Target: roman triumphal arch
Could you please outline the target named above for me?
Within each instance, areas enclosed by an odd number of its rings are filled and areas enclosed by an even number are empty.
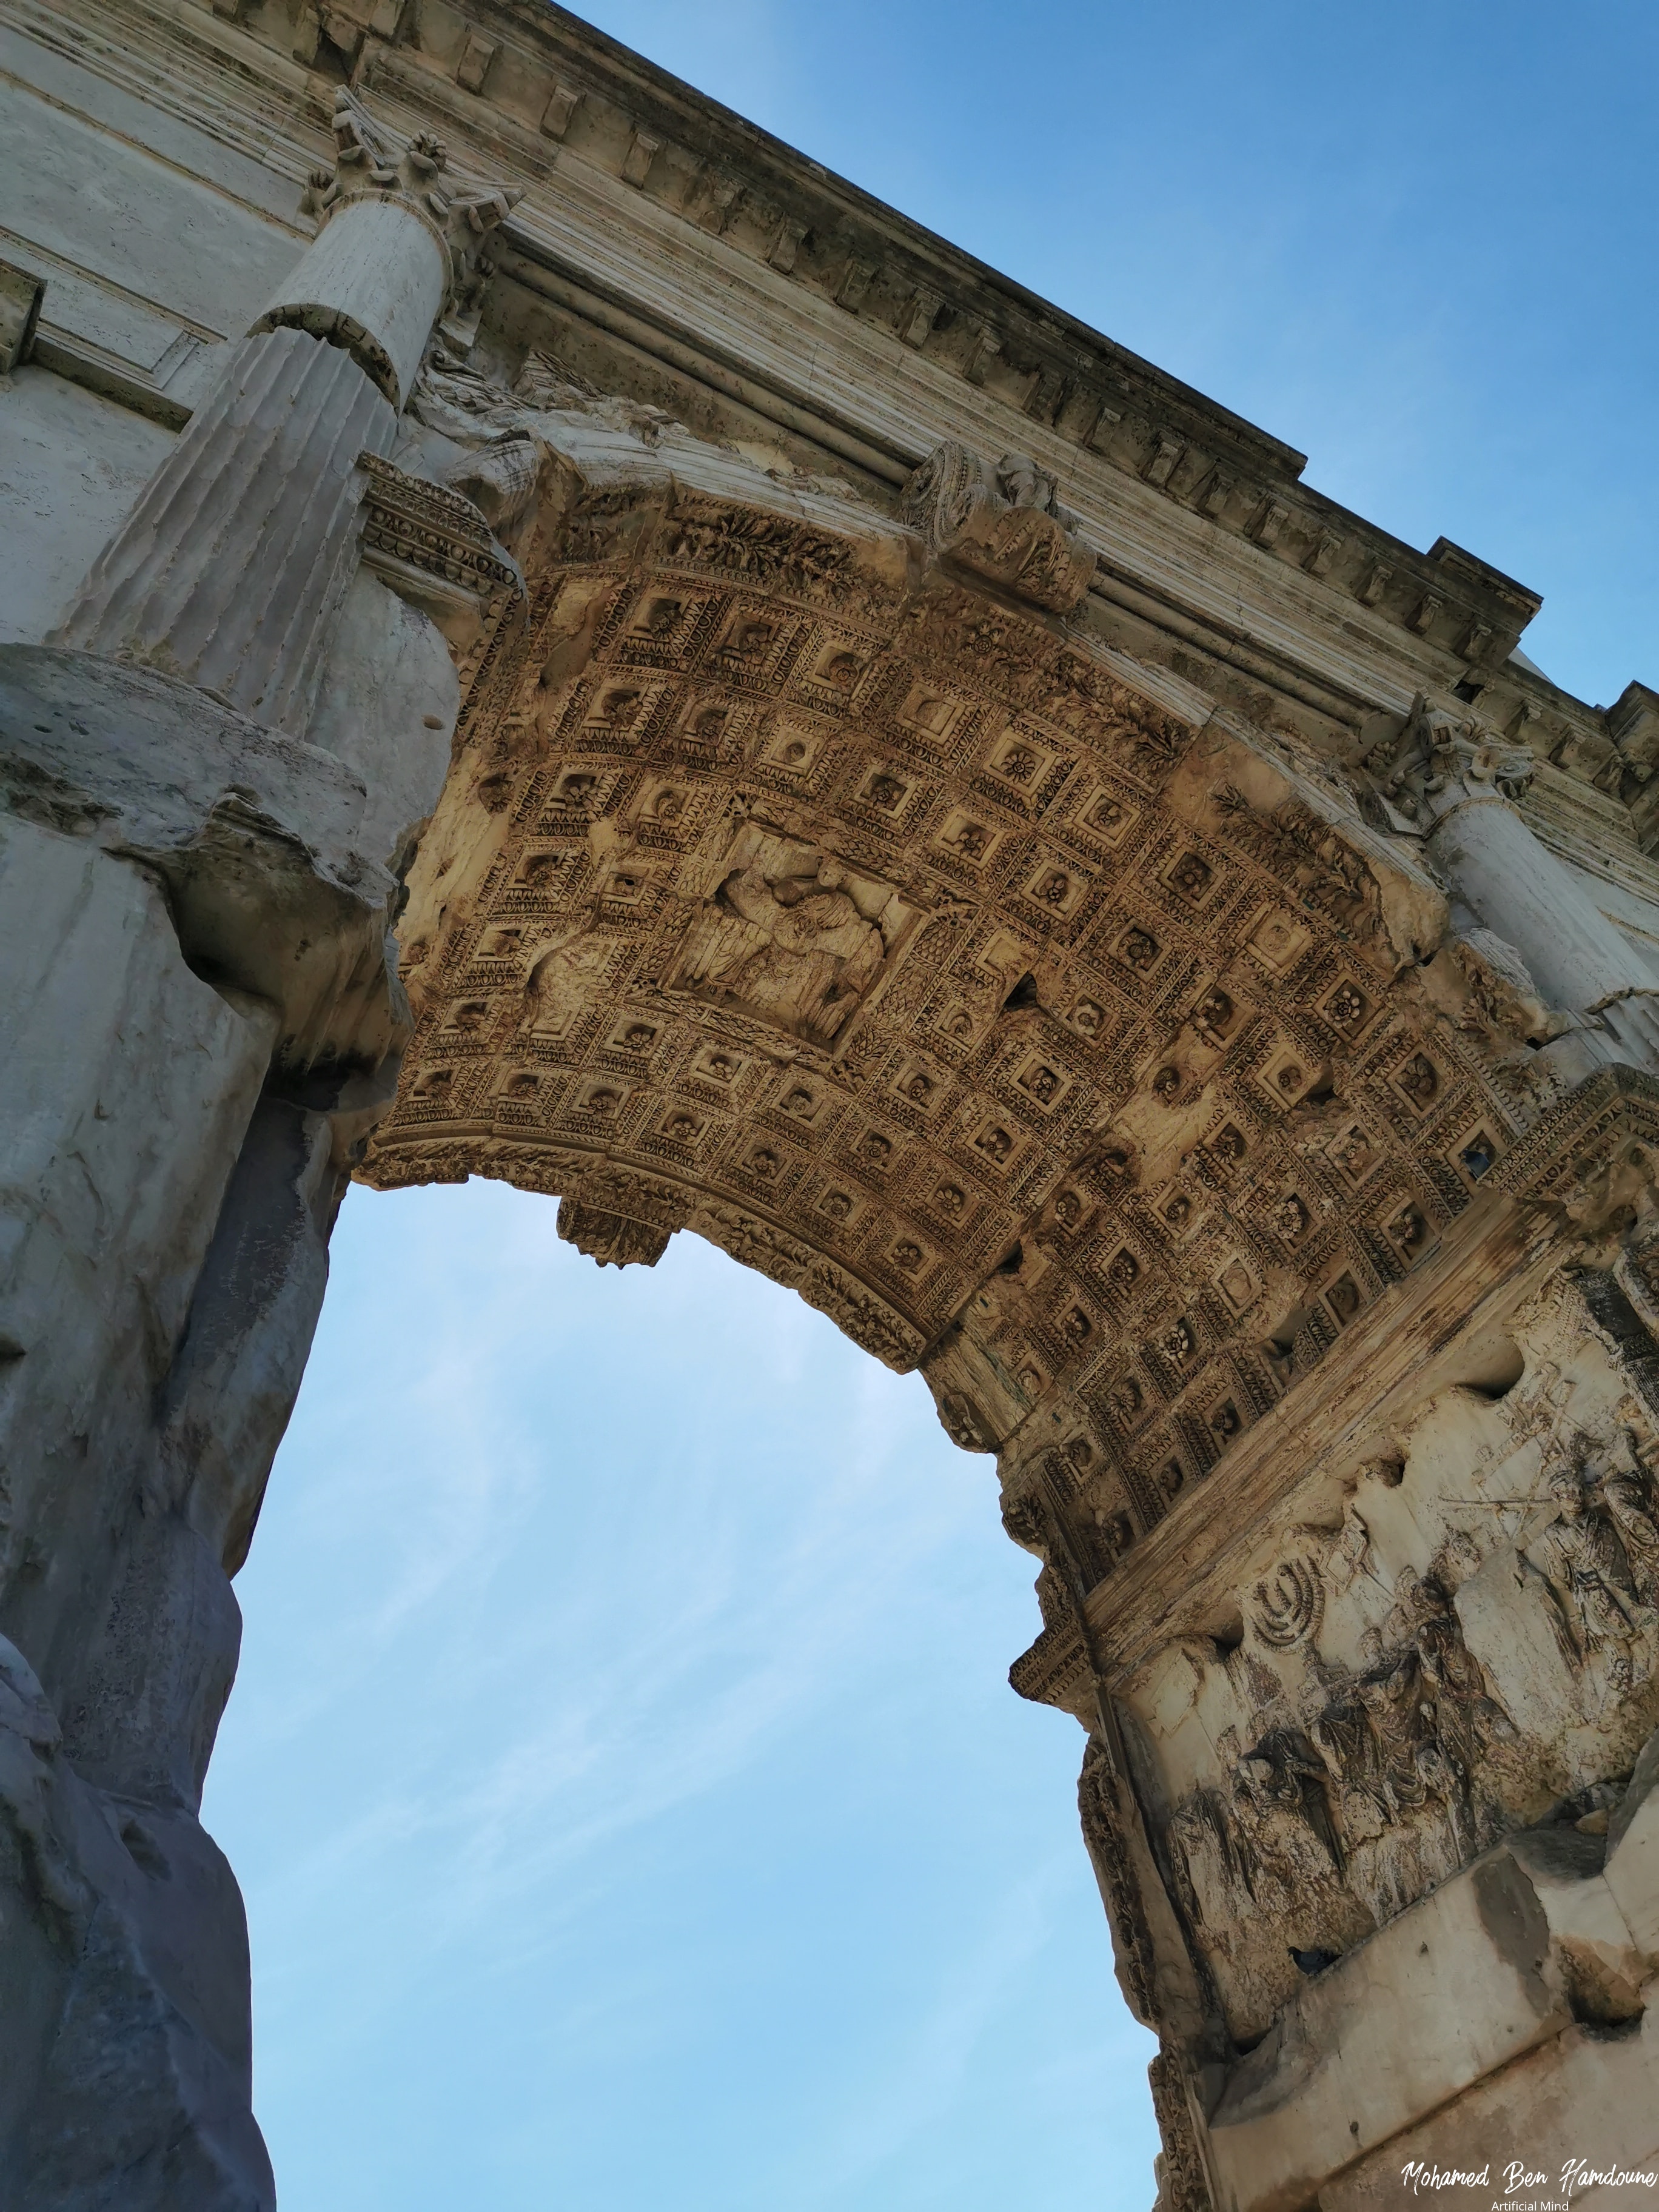
[[[554,9],[507,0],[3,0],[11,195],[0,246],[0,425],[9,457],[0,678],[0,1095],[5,1101],[0,1423],[0,2207],[258,2208],[275,2200],[250,2101],[246,1945],[234,1881],[196,1816],[239,1636],[232,1589],[310,1343],[341,1195],[483,1175],[560,1196],[559,1233],[603,1265],[652,1264],[686,1230],[798,1291],[878,1359],[925,1376],[954,1442],[998,1459],[1007,1533],[1035,1556],[1040,1626],[1012,1681],[1082,1723],[1081,1812],[1130,2006],[1154,2030],[1164,2212],[1351,2212],[1396,2200],[1402,2166],[1659,2156],[1659,698],[1638,682],[1603,710],[1557,688],[1519,650],[1536,596],[1448,541],[1415,552],[1304,485],[1301,457],[929,236]]]

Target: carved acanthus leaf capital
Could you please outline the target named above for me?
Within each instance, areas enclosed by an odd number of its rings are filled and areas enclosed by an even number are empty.
[[[391,202],[408,209],[432,234],[447,259],[447,287],[443,313],[445,320],[473,317],[491,268],[482,251],[485,240],[523,196],[522,187],[501,185],[471,191],[458,189],[449,176],[447,148],[436,135],[423,131],[404,143],[378,122],[351,92],[343,87],[336,94],[332,125],[337,149],[333,166],[312,170],[301,210],[316,218],[319,232],[348,206],[364,202]]]
[[[1531,747],[1507,739],[1471,719],[1457,720],[1431,708],[1425,695],[1419,694],[1398,735],[1373,748],[1363,763],[1374,787],[1391,812],[1404,817],[1404,823],[1425,833],[1466,805],[1521,798],[1535,773],[1536,757]]]

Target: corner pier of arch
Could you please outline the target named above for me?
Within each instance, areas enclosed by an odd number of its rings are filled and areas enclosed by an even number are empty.
[[[234,1875],[198,1820],[203,1779],[236,1666],[240,1569],[322,1304],[332,1220],[353,1179],[387,1190],[483,1174],[559,1197],[558,1232],[600,1265],[651,1264],[689,1231],[800,1292],[877,1359],[924,1376],[954,1443],[996,1459],[1006,1532],[1035,1561],[1034,1638],[1011,1680],[1081,1724],[1079,1806],[1128,2005],[1155,2033],[1161,2212],[1364,2212],[1396,2201],[1401,2167],[1659,2160],[1659,699],[1639,680],[1603,709],[1553,684],[1521,650],[1538,596],[1448,540],[1412,550],[1306,485],[1302,457],[555,9],[513,0],[0,0],[9,162],[0,247],[0,2212],[254,2212],[276,2198],[252,2107],[246,1935]]]

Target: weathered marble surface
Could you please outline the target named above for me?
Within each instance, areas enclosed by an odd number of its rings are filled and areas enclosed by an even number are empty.
[[[245,1936],[234,1882],[194,1817],[201,1774],[234,1668],[240,1622],[227,1580],[159,1463],[153,1410],[181,1338],[279,1026],[274,1006],[206,984],[185,966],[160,888],[147,873],[83,841],[11,816],[0,833],[0,940],[8,972],[0,997],[6,1148],[0,1465],[3,1465],[0,1827],[8,1883],[0,1938],[9,2000],[0,2018],[0,2201],[20,2208],[100,2202],[112,2174],[131,2170],[131,2204],[270,2203],[269,2174],[246,2106],[249,2066]],[[224,2160],[246,2178],[234,2191],[191,2178]]]
[[[20,2212],[110,2205],[137,2212],[171,2212],[173,2207],[265,2212],[276,2203],[269,2160],[251,2112],[252,2062],[246,1932],[240,1899],[229,1867],[188,1808],[130,1788],[102,1789],[84,1779],[64,1747],[51,1705],[20,1651],[0,1637],[0,1814],[8,1916],[0,1934],[8,1973],[0,2090],[0,2203]]]
[[[8,1134],[0,1206],[5,1262],[0,1316],[0,1617],[15,1728],[0,1763],[10,1901],[0,1929],[8,1986],[28,1993],[3,2014],[0,2201],[22,2206],[267,2204],[270,2181],[250,2113],[246,1940],[230,1872],[196,1820],[203,1775],[234,1671],[240,1621],[231,1589],[302,1370],[326,1276],[326,1240],[353,1147],[386,1096],[373,1072],[401,1033],[400,1000],[384,955],[391,880],[352,848],[364,790],[332,757],[258,729],[183,687],[93,659],[16,647],[0,650],[0,1106]]]
[[[173,442],[174,433],[96,394],[27,362],[15,373],[6,400],[6,435],[0,465],[0,642],[40,642],[58,622],[89,565],[118,526]]]

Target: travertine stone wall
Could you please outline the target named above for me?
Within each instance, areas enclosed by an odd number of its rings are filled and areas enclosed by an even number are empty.
[[[1390,2202],[1402,2164],[1568,2156],[1651,2157],[1659,1899],[1659,697],[1636,682],[1605,712],[1559,691],[1516,650],[1536,595],[1459,547],[1406,548],[1302,483],[1302,457],[957,255],[559,13],[522,0],[3,0],[9,196],[0,311],[5,637],[0,653],[0,2206],[265,2206],[272,2184],[250,2108],[246,1945],[234,1882],[195,1815],[238,1639],[233,1591],[324,1291],[329,1225],[353,1173],[385,1188],[483,1172],[561,1195],[560,1232],[603,1264],[648,1264],[689,1228],[805,1296],[879,1358],[925,1374],[955,1441],[999,1458],[1007,1532],[1036,1558],[1039,1632],[1012,1679],[1087,1731],[1079,1800],[1129,2004],[1152,2027],[1165,2211],[1292,2212]]]

